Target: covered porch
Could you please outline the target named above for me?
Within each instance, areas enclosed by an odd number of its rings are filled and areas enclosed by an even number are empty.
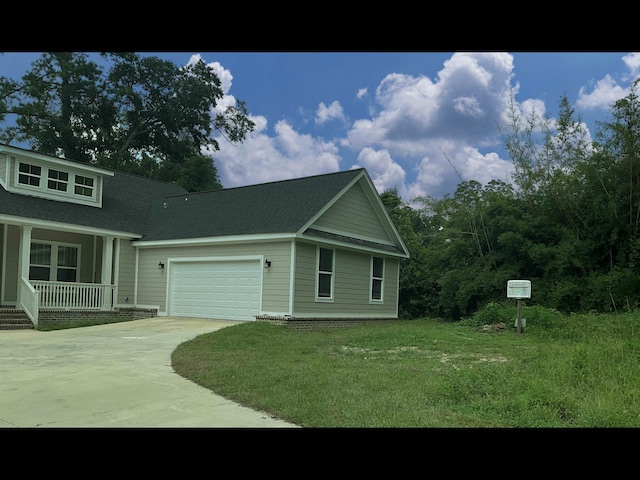
[[[11,307],[24,311],[36,327],[39,315],[42,310],[87,311],[111,311],[116,307],[119,260],[120,238],[105,232],[88,232],[68,226],[46,225],[41,222],[30,223],[22,221],[0,223],[0,307]]]

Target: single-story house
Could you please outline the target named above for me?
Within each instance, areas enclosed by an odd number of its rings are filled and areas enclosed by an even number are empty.
[[[409,255],[366,170],[362,168],[308,177],[190,194],[178,185],[0,144],[0,307],[24,310],[36,326],[39,318],[78,312],[112,312],[138,310],[149,316],[161,315],[239,320],[274,319],[397,319],[398,313],[399,263]]]

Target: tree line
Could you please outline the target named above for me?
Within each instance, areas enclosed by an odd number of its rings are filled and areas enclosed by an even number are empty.
[[[412,256],[401,264],[399,312],[403,318],[436,317],[452,320],[468,317],[491,302],[505,302],[507,280],[524,279],[532,282],[532,298],[526,302],[565,312],[618,312],[638,309],[640,299],[640,105],[637,80],[627,96],[610,106],[607,120],[597,122],[598,130],[592,140],[565,95],[560,99],[558,118],[554,120],[532,112],[527,116],[520,115],[512,101],[508,124],[501,127],[505,145],[515,169],[511,183],[495,180],[484,185],[472,180],[459,183],[454,194],[440,198],[418,198],[418,208],[413,208],[399,198],[397,190],[384,191],[382,198]]]

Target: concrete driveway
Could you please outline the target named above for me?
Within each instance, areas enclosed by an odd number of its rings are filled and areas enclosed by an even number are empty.
[[[31,330],[0,331],[0,427],[31,428],[52,427],[56,428],[77,427],[105,428],[186,427],[213,428],[296,428],[296,426],[228,400],[178,375],[171,367],[171,353],[180,344],[201,334],[236,324],[230,321],[165,317],[157,317],[127,322],[47,332]]]

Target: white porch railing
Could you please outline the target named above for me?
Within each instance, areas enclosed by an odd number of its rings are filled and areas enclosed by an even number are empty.
[[[38,293],[29,281],[29,280],[23,277],[20,282],[20,305],[34,324],[34,327],[38,325],[39,302]]]
[[[36,281],[31,280],[31,284],[39,294],[39,308],[58,309],[99,310],[111,310],[113,303],[113,292],[115,287],[113,285],[86,283],[62,282]]]

